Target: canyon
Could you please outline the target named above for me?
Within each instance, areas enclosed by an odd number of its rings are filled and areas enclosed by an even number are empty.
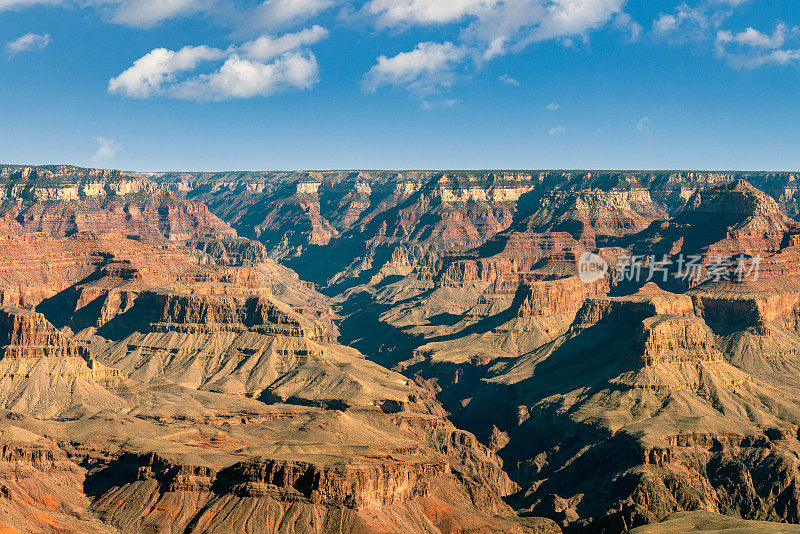
[[[337,171],[323,172],[137,173],[64,167],[0,166],[0,532],[129,532],[434,533],[681,532],[704,525],[737,532],[791,531],[800,521],[800,225],[800,194],[795,173],[580,171]],[[579,268],[589,253],[607,270],[588,280]],[[696,257],[695,278],[684,276],[686,257]]]

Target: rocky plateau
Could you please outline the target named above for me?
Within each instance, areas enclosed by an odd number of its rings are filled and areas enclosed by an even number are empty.
[[[791,173],[555,171],[134,173],[64,167],[0,166],[0,532],[552,533],[561,532],[795,532],[800,522],[800,239],[798,175]],[[588,253],[607,267],[595,277],[581,270]],[[685,258],[696,257],[691,277]]]

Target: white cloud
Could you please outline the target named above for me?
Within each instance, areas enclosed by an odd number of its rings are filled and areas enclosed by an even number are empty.
[[[567,47],[573,37],[579,37],[586,42],[588,32],[615,20],[616,26],[630,32],[631,40],[637,40],[642,27],[621,11],[626,0],[369,0],[361,12],[375,18],[377,26],[402,28],[413,25],[428,25],[461,22],[465,23],[460,32],[460,44],[420,43],[416,49],[390,58],[383,55],[365,76],[365,89],[370,91],[382,85],[402,86],[414,92],[429,92],[454,84],[456,68],[470,59],[479,65],[496,57],[521,50],[532,43],[559,38]],[[501,77],[500,81],[514,86],[514,80]]]
[[[9,42],[6,46],[6,50],[9,55],[14,55],[22,52],[42,50],[50,44],[51,40],[51,36],[48,34],[38,34],[30,32],[13,41]]]
[[[99,7],[109,21],[122,25],[134,27],[151,28],[165,21],[202,12],[214,5],[214,0],[90,0],[90,4]]]
[[[36,5],[59,5],[76,8],[94,8],[109,22],[132,27],[149,28],[167,20],[208,11],[229,0],[0,0],[0,11],[30,7]]]
[[[472,16],[484,13],[499,3],[499,0],[371,0],[364,7],[366,12],[376,17],[378,25],[386,27],[392,26],[418,24],[422,25],[448,23],[456,21],[468,16]]]
[[[744,69],[752,69],[767,65],[775,65],[779,66],[799,63],[800,59],[800,50],[782,48],[790,37],[797,37],[800,30],[796,27],[790,29],[784,23],[779,23],[772,35],[767,34],[750,27],[738,33],[726,30],[717,32],[715,43],[717,54],[735,68]]]
[[[237,55],[230,56],[217,71],[210,74],[202,74],[173,86],[170,91],[170,97],[202,101],[211,100],[217,101],[238,98],[250,98],[258,96],[268,96],[284,89],[309,89],[318,81],[318,66],[315,56],[310,52],[305,54],[294,52],[284,55],[271,63],[267,64],[242,58]]]
[[[240,48],[241,54],[251,59],[261,61],[268,61],[285,53],[302,47],[312,45],[328,37],[329,33],[327,29],[317,25],[311,27],[296,33],[290,33],[277,38],[273,38],[269,36],[262,36],[257,39],[244,43]]]
[[[109,93],[116,93],[126,97],[141,98],[146,98],[163,93],[164,87],[175,81],[175,75],[179,73],[194,70],[202,62],[213,60],[222,60],[226,54],[221,50],[203,45],[204,46],[187,46],[176,52],[162,48],[155,49],[134,62],[133,66],[109,81],[108,89]]]
[[[113,139],[101,137],[97,137],[94,139],[98,144],[97,150],[91,159],[92,165],[99,166],[113,159],[121,149],[121,145]]]
[[[567,131],[567,127],[565,126],[554,126],[556,127],[552,127],[549,131],[549,135],[552,136],[559,136]]]
[[[264,0],[244,2],[240,0],[0,0],[0,11],[30,7],[36,5],[61,5],[69,7],[94,9],[108,22],[136,28],[152,28],[166,21],[198,15],[204,16],[216,26],[231,29],[234,34],[251,36],[265,31],[276,32],[300,24],[330,8],[342,2],[342,0]]]
[[[790,50],[776,50],[771,52],[761,59],[761,64],[765,64],[786,65],[800,61],[800,50]]]
[[[506,74],[502,74],[504,75],[499,76],[498,80],[503,83],[507,85],[515,86],[519,86],[520,82]]]
[[[546,109],[552,111],[556,111],[560,108],[560,104],[554,102],[549,104],[546,107]]]
[[[695,7],[691,7],[685,3],[678,6],[673,13],[662,13],[653,21],[653,28],[655,35],[663,37],[669,37],[672,42],[679,43],[689,41],[699,41],[708,39],[711,29],[717,27],[730,15],[730,11],[709,10],[706,4]]]
[[[546,14],[531,33],[528,40],[533,41],[540,41],[563,36],[580,35],[587,31],[601,26],[610,20],[613,15],[620,13],[625,0],[555,0],[546,7]]]
[[[718,56],[736,69],[752,69],[767,65],[781,65],[800,64],[800,50],[784,46],[789,40],[800,36],[800,28],[788,26],[779,22],[772,34],[765,33],[750,26],[739,32],[721,29],[722,24],[728,20],[735,8],[752,0],[706,0],[692,7],[685,3],[680,4],[673,13],[662,13],[652,22],[655,35],[667,38],[672,43],[684,43],[688,41],[705,42],[712,42]]]
[[[461,33],[461,38],[467,44],[480,49],[480,53],[474,55],[485,60],[514,51],[519,51],[530,43],[570,36],[583,36],[586,32],[604,25],[616,15],[621,13],[625,0],[401,0],[369,0],[361,11],[374,18],[379,27],[401,27],[415,25],[447,24],[462,21],[469,21]],[[638,33],[631,24],[631,31]]]
[[[657,33],[661,34],[665,34],[670,32],[677,28],[678,24],[678,17],[668,14],[661,14],[659,18],[654,21],[654,29]]]
[[[275,38],[266,36],[223,50],[206,46],[187,46],[176,52],[162,48],[153,50],[134,62],[133,66],[109,81],[108,92],[134,98],[146,98],[157,96],[204,101],[267,96],[279,91],[289,89],[308,89],[317,82],[319,69],[316,58],[311,52],[302,52],[303,47],[314,44],[327,37],[328,31],[319,25],[296,33],[291,33]],[[221,66],[214,71],[190,75],[202,65],[210,62],[222,62]]]
[[[764,53],[745,55],[730,55],[726,58],[730,65],[736,68],[745,69],[753,69],[768,65],[781,66],[800,64],[800,49],[787,49],[783,50],[775,50]]]
[[[623,31],[628,31],[630,36],[630,42],[637,42],[641,35],[643,28],[638,22],[634,21],[630,15],[621,11],[616,17],[614,24],[617,28]]]
[[[364,81],[364,90],[373,91],[383,85],[403,86],[410,91],[421,95],[434,93],[444,87],[451,86],[455,78],[455,69],[464,59],[466,55],[466,49],[449,42],[440,43],[428,42],[421,42],[410,52],[402,52],[393,57],[380,56],[375,64],[365,76]]]
[[[422,100],[420,107],[424,110],[430,110],[441,107],[447,108],[451,108],[461,104],[462,101],[458,99],[441,99],[439,100]]]
[[[520,0],[516,2],[495,3],[488,11],[479,14],[463,33],[465,39],[485,48],[484,60],[510,52],[517,52],[531,43],[572,36],[581,36],[591,30],[603,26],[622,10],[624,0]]]
[[[796,65],[800,63],[800,49],[779,49],[775,50],[749,52],[733,53],[723,50],[719,52],[720,56],[726,60],[731,67],[738,69],[754,69],[769,65],[778,66]]]
[[[234,3],[235,8],[229,5],[224,8],[227,17],[232,21],[239,32],[258,32],[266,30],[272,31],[300,24],[336,5],[338,0],[267,0],[250,9],[242,9],[238,4]]]
[[[776,28],[775,32],[771,36],[763,33],[751,27],[739,33],[735,33],[730,31],[719,31],[716,40],[718,44],[734,43],[745,46],[760,48],[776,49],[782,47],[786,40],[787,32],[787,26],[781,22]],[[791,33],[797,33],[797,28],[794,28]]]
[[[60,4],[63,0],[0,0],[0,12],[8,10],[19,9],[29,7],[36,5],[47,4],[53,5]]]
[[[650,118],[645,116],[640,119],[637,124],[636,127],[639,132],[645,133],[650,131],[650,130],[649,126],[651,121]]]

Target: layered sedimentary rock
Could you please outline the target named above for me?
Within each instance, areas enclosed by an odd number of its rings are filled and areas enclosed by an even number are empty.
[[[637,356],[641,353],[641,361],[646,365],[653,365],[661,363],[675,363],[691,361],[722,361],[722,354],[716,346],[714,338],[710,330],[700,318],[669,315],[659,315],[642,321],[640,330],[637,334]]]
[[[183,247],[125,240],[109,248],[106,236],[72,236],[69,246],[87,251],[45,274],[29,266],[44,257],[33,245],[22,256],[32,260],[6,268],[8,303],[35,305],[60,327],[69,327],[94,358],[119,367],[123,378],[112,393],[129,406],[113,413],[71,408],[66,453],[88,471],[89,512],[124,531],[251,528],[361,531],[558,531],[554,521],[572,532],[618,532],[664,519],[675,511],[701,509],[758,520],[798,522],[800,384],[797,271],[800,231],[784,212],[796,213],[795,176],[789,173],[519,172],[382,172],[175,174],[151,176],[180,195],[204,202],[239,233],[261,241],[196,236]],[[711,255],[761,256],[759,279],[683,282],[674,274],[626,279],[620,275],[619,258],[703,255],[702,275],[709,274]],[[335,298],[343,338],[372,359],[404,373],[389,372],[336,343],[335,317],[315,287]],[[599,278],[587,279],[579,267],[589,251],[609,265]],[[33,239],[15,217],[7,220],[8,239]],[[25,289],[26,276],[43,284],[60,279],[57,291]],[[511,509],[523,515],[547,516],[552,522],[514,518]],[[443,404],[460,431],[446,420],[433,395]],[[299,269],[302,280],[286,270],[285,264]]]
[[[2,358],[81,357],[88,356],[88,350],[84,347],[79,346],[69,338],[57,330],[45,319],[44,315],[33,311],[16,308],[0,308],[0,345],[3,351]]]
[[[313,288],[300,281],[295,274],[269,260],[230,266],[225,260],[219,263],[209,256],[178,244],[169,243],[149,244],[127,238],[118,232],[79,233],[67,238],[55,238],[38,233],[0,236],[0,251],[5,251],[0,267],[0,297],[5,306],[39,306],[59,327],[68,326],[77,332],[87,327],[98,328],[131,308],[139,294],[149,288],[158,287],[189,294],[269,295],[301,315],[300,320],[313,336],[329,339],[335,330],[331,322],[331,313]]]
[[[145,385],[124,379],[116,384],[113,397],[96,391],[83,400],[76,396],[82,388],[53,382],[38,399],[41,406],[56,406],[55,392],[74,391],[60,422],[48,421],[52,415],[29,405],[3,404],[7,407],[37,414],[38,420],[15,412],[2,412],[1,434],[7,456],[0,461],[0,470],[14,468],[14,479],[4,485],[0,503],[0,518],[8,528],[33,531],[52,527],[68,532],[111,532],[107,525],[125,532],[178,531],[201,528],[231,532],[310,532],[347,531],[427,532],[457,528],[497,531],[559,532],[557,526],[545,520],[527,520],[525,531],[501,498],[517,489],[501,468],[502,462],[466,432],[457,431],[441,416],[409,411],[414,406],[397,402],[362,411],[342,411],[278,404],[270,405],[220,394],[196,392],[168,384]],[[19,454],[21,438],[45,442],[43,434],[60,436],[33,455]],[[49,366],[46,375],[25,375],[23,385],[28,389],[62,368]]]
[[[704,530],[722,533],[753,534],[774,532],[787,534],[796,532],[800,532],[800,526],[795,525],[779,524],[760,521],[749,521],[707,512],[700,511],[696,512],[685,512],[672,514],[659,524],[639,527],[631,531],[636,534],[676,534],[691,531]]]
[[[545,317],[555,315],[575,313],[579,310],[588,297],[600,293],[605,289],[603,283],[587,283],[582,281],[577,277],[569,277],[551,281],[533,282],[525,286],[525,296],[517,312],[518,317]]]
[[[139,295],[133,307],[118,319],[119,325],[126,325],[126,331],[116,334],[117,325],[110,323],[88,339],[102,361],[120,369],[130,377],[142,381],[168,379],[185,386],[261,398],[269,401],[280,400],[328,406],[382,406],[388,402],[404,408],[417,404],[419,396],[404,377],[391,373],[368,361],[356,352],[334,344],[318,344],[310,339],[298,319],[287,309],[282,309],[263,297],[193,295],[145,292]]]
[[[297,451],[288,459],[285,453],[277,452],[277,458],[258,456],[248,459],[226,459],[227,466],[189,463],[152,454],[127,453],[111,460],[94,474],[90,473],[88,486],[94,497],[93,510],[105,521],[131,532],[144,532],[153,527],[168,531],[181,531],[187,527],[245,533],[256,528],[261,532],[328,532],[332,530],[350,532],[422,532],[448,530],[452,524],[468,529],[504,531],[522,531],[515,517],[488,517],[480,512],[451,470],[450,464],[441,456],[430,456],[412,446],[384,457],[364,457],[356,444],[347,442],[339,450],[333,448],[320,455]],[[554,524],[540,520],[541,532],[559,532]],[[115,477],[118,483],[111,487],[101,482],[104,477]],[[372,442],[368,450],[374,450],[382,445]]]
[[[33,306],[67,288],[79,280],[91,274],[102,260],[101,247],[96,246],[96,240],[102,236],[93,236],[89,239],[75,236],[66,240],[57,240],[40,233],[15,235],[0,235],[0,303],[4,306]]]
[[[588,296],[567,335],[503,365],[493,366],[486,391],[475,395],[456,419],[460,424],[481,419],[498,425],[485,406],[489,398],[508,387],[514,399],[539,399],[507,410],[507,426],[499,425],[508,438],[502,454],[507,462],[519,466],[513,477],[529,490],[520,505],[569,525],[581,525],[592,531],[620,532],[637,524],[657,520],[676,509],[703,509],[763,520],[795,522],[796,496],[790,488],[796,483],[796,448],[797,396],[793,344],[797,342],[795,282],[771,266],[783,263],[771,257],[792,255],[794,223],[783,215],[772,200],[745,184],[735,183],[695,195],[679,215],[655,229],[669,239],[671,252],[737,252],[764,255],[764,279],[735,282],[707,282],[684,294],[668,293],[651,283],[626,296]],[[635,248],[651,246],[655,226],[631,242]],[[577,473],[599,470],[605,473],[592,482],[580,484]],[[590,496],[599,494],[614,495],[605,503]],[[762,469],[763,477],[751,478],[744,473]]]
[[[62,457],[71,478],[44,503],[31,486],[55,470],[36,463],[24,483],[8,490],[9,502],[0,500],[0,521],[19,531],[52,528],[68,531],[182,532],[188,529],[283,532],[433,532],[445,530],[559,532],[554,523],[541,519],[518,520],[502,498],[518,489],[503,470],[501,460],[469,434],[455,429],[426,389],[363,358],[357,351],[332,343],[330,315],[319,295],[287,269],[261,257],[260,245],[240,240],[198,240],[183,244],[142,242],[119,233],[78,233],[67,238],[21,233],[9,234],[7,245],[28,244],[24,254],[8,254],[5,292],[34,280],[59,281],[47,291],[16,297],[15,304],[36,305],[38,310],[6,308],[0,314],[0,409],[12,410],[0,426],[8,429],[2,442],[16,447],[19,435],[56,437],[46,445]],[[63,264],[49,259],[65,251]]]
[[[459,251],[480,245],[521,220],[530,229],[566,232],[587,243],[639,231],[652,221],[680,211],[696,190],[744,179],[768,192],[791,215],[797,213],[795,173],[633,172],[571,171],[501,172],[364,172],[338,172],[318,173],[169,173],[153,176],[153,180],[167,184],[178,194],[208,203],[212,210],[239,230],[242,235],[259,238],[274,257],[285,258],[306,278],[320,285],[359,275],[363,271],[378,272],[397,244],[424,244],[431,253]],[[291,259],[300,255],[316,257],[318,247],[324,249],[328,261],[324,268]]]
[[[531,175],[519,173],[500,173],[484,176],[459,173],[360,173],[286,173],[271,175],[248,174],[244,176],[174,174],[153,177],[190,197],[201,199],[241,230],[241,234],[264,242],[273,257],[286,259],[289,265],[303,271],[304,277],[320,284],[365,273],[375,274],[381,270],[397,245],[425,243],[430,254],[440,250],[464,250],[481,244],[489,237],[511,226],[516,204],[534,188]],[[328,248],[326,262],[318,264],[296,263],[292,259],[320,247]],[[194,190],[201,187],[209,193],[195,195]]]
[[[742,284],[727,282],[705,284],[688,292],[697,303],[709,323],[723,329],[740,329],[744,327],[754,327],[776,322],[791,329],[797,329],[800,310],[800,288],[797,281],[783,277],[779,278],[766,277],[753,282]]]
[[[301,194],[305,202],[320,199],[314,215],[330,222],[337,232],[322,246],[294,236],[287,241],[263,232],[258,237],[272,254],[298,266],[326,256],[326,268],[300,270],[340,301],[345,318],[341,333],[373,358],[394,366],[435,390],[458,424],[464,425],[497,450],[524,493],[513,504],[532,513],[549,516],[569,528],[619,533],[637,524],[656,521],[676,510],[702,508],[753,519],[795,521],[793,439],[797,417],[796,309],[797,226],[781,209],[796,213],[794,175],[787,173],[668,173],[523,172],[514,173],[324,173],[314,176],[314,191]],[[299,193],[286,185],[304,179],[300,174],[248,175],[226,184],[223,176],[168,175],[160,178],[209,201],[235,228],[261,208],[247,201],[253,184],[283,199]],[[619,259],[627,255],[675,259],[680,255],[703,255],[701,275],[710,274],[712,255],[760,256],[762,280],[685,283],[674,275],[627,279],[619,275]],[[609,264],[607,275],[586,285],[576,275],[584,252],[595,252]],[[492,224],[474,224],[477,213]],[[762,193],[741,179],[768,190]],[[762,473],[748,480],[747,471]],[[587,481],[584,473],[600,473]]]
[[[688,200],[682,211],[675,219],[676,224],[693,224],[698,230],[702,225],[714,230],[723,225],[728,228],[724,240],[735,240],[740,244],[749,240],[757,241],[757,248],[762,248],[766,245],[772,247],[772,251],[779,249],[782,243],[784,235],[791,229],[796,229],[798,225],[782,212],[775,200],[743,180],[738,180],[716,188],[699,190]],[[740,248],[734,252],[750,252]]]
[[[680,212],[669,220],[657,223],[637,236],[636,241],[629,244],[630,253],[641,258],[654,258],[659,262],[668,261],[673,270],[671,274],[672,287],[684,290],[712,276],[718,281],[725,280],[757,279],[760,274],[773,275],[791,272],[780,267],[790,258],[797,257],[796,241],[800,226],[784,214],[773,199],[746,182],[739,180],[711,189],[700,190],[692,195]],[[701,272],[693,272],[689,264],[693,261],[702,265]],[[683,280],[674,280],[681,265],[685,275]],[[764,271],[759,270],[763,261]]]
[[[235,266],[256,265],[267,261],[267,256],[266,249],[261,243],[243,238],[237,239],[221,239],[203,238],[201,239],[192,239],[186,242],[186,246],[199,250],[209,255],[216,262],[225,265]]]
[[[59,237],[85,231],[99,232],[114,230],[149,241],[180,240],[206,237],[227,238],[236,236],[236,232],[211,213],[204,204],[176,198],[169,190],[142,177],[125,174],[118,171],[100,171],[70,167],[7,167],[0,167],[0,213],[7,225],[27,232],[36,231]]]
[[[7,528],[36,532],[52,528],[67,532],[151,532],[179,532],[197,528],[230,532],[373,532],[434,532],[460,528],[482,531],[525,532],[559,532],[554,523],[543,520],[518,521],[500,498],[516,488],[500,469],[501,463],[464,432],[456,432],[445,419],[420,414],[348,413],[284,405],[272,405],[210,393],[198,393],[168,385],[151,387],[127,381],[117,391],[125,406],[91,412],[57,422],[3,410],[0,428],[3,444],[0,462],[0,518]],[[439,441],[439,434],[459,436],[449,441]],[[42,435],[58,435],[57,441]]]
[[[661,289],[653,283],[647,283],[635,294],[617,297],[603,295],[587,298],[577,315],[576,324],[581,325],[593,325],[600,322],[617,326],[621,324],[635,324],[647,318],[659,315],[691,316],[695,314],[694,304],[691,298],[686,295],[670,293]]]
[[[518,225],[514,230],[534,233],[557,232],[566,232],[590,249],[596,248],[598,239],[602,242],[606,238],[612,236],[618,237],[639,232],[647,228],[654,220],[665,218],[668,212],[653,201],[647,189],[632,189],[619,191],[590,190],[586,191],[554,191],[544,195],[537,210]]]
[[[112,365],[126,376],[145,381],[169,379],[184,385],[226,392],[315,403],[362,404],[376,406],[388,401],[405,405],[414,404],[412,388],[405,387],[407,380],[363,359],[356,351],[330,343],[329,315],[313,301],[315,293],[277,268],[231,267],[206,264],[180,246],[169,244],[150,245],[112,235],[80,235],[63,240],[44,238],[43,244],[80,243],[98,251],[96,258],[86,258],[79,275],[64,271],[64,284],[74,284],[40,303],[38,307],[60,327],[69,327],[100,361]],[[11,343],[7,351],[35,354],[77,354],[86,349],[64,341],[65,337],[51,328],[49,340],[30,339],[28,344]],[[22,277],[25,273],[14,268],[11,255],[9,270]]]
[[[516,465],[513,476],[528,491],[518,506],[530,506],[531,512],[594,531],[618,532],[659,518],[675,509],[708,509],[730,514],[748,514],[757,519],[794,521],[792,494],[782,494],[791,504],[785,507],[769,493],[794,484],[797,466],[792,452],[797,446],[794,423],[798,407],[796,393],[773,378],[771,384],[725,362],[710,329],[696,316],[655,315],[638,323],[607,323],[579,330],[530,355],[496,369],[485,391],[477,394],[456,420],[508,421],[498,426],[508,435],[508,443],[501,452],[507,464]],[[507,409],[505,417],[490,417],[485,403],[505,387],[522,405]],[[756,480],[734,474],[760,468],[771,474]],[[603,473],[590,479],[581,478],[585,472]]]
[[[68,459],[67,455],[52,441],[19,427],[3,425],[0,437],[2,444],[0,451],[0,531],[12,533],[21,532],[61,532],[75,534],[110,534],[116,530],[112,527],[103,523],[89,511],[89,499],[83,494],[84,471]]]
[[[13,308],[0,308],[0,408],[19,410],[45,417],[58,416],[81,404],[93,406],[121,407],[123,402],[106,389],[116,387],[120,381],[119,370],[104,366],[94,359],[86,348],[53,327],[42,314],[33,311]]]

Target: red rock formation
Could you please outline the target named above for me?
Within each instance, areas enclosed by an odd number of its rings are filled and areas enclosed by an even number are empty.
[[[697,304],[698,308],[709,323],[729,328],[739,329],[751,326],[758,326],[774,322],[795,331],[800,325],[800,288],[795,280],[779,277],[770,277],[742,284],[725,282],[706,284],[688,292]]]
[[[524,299],[518,311],[518,317],[546,317],[554,315],[560,315],[573,314],[581,308],[588,297],[605,293],[607,289],[607,281],[603,279],[592,283],[585,283],[577,277],[571,277],[550,281],[533,282],[527,285]]]
[[[154,318],[153,322],[208,325],[212,327],[218,324],[239,324],[247,328],[259,325],[285,325],[288,329],[296,331],[300,337],[303,333],[299,321],[280,309],[276,305],[265,298],[256,296],[243,297],[231,296],[216,296],[192,295],[148,292],[139,297],[147,302],[139,303]]]
[[[525,489],[518,506],[547,515],[577,530],[621,532],[638,523],[657,520],[677,509],[706,508],[763,519],[796,521],[792,429],[796,419],[796,359],[791,352],[798,329],[796,278],[798,227],[779,208],[796,205],[795,177],[788,173],[544,172],[503,177],[493,173],[359,173],[328,173],[313,177],[321,216],[339,232],[325,246],[307,247],[308,240],[265,232],[259,236],[272,253],[292,260],[305,275],[339,298],[349,316],[341,331],[380,358],[382,346],[404,353],[402,369],[427,379],[457,419],[496,447]],[[574,279],[576,258],[586,250],[597,252],[613,265],[617,255],[744,254],[763,256],[764,283],[705,283],[684,294],[689,285],[662,283],[674,294],[640,282],[612,284],[615,297],[603,295],[607,288],[582,286]],[[246,226],[251,193],[230,194],[232,182],[223,196],[209,192],[204,198],[222,203],[232,224]],[[277,191],[299,175],[249,175],[244,181]],[[782,356],[765,362],[749,352],[738,354],[747,337],[758,351],[783,350]],[[369,183],[369,196],[349,195],[355,181]],[[743,178],[769,186],[771,198],[738,180]],[[758,379],[727,362],[759,370]],[[689,439],[707,431],[707,441]],[[326,269],[311,267],[324,257]],[[725,438],[740,431],[739,441]],[[210,177],[203,187],[220,182]]]
[[[636,324],[645,319],[658,315],[675,315],[689,317],[695,314],[694,306],[692,300],[689,296],[670,293],[662,290],[653,283],[648,283],[635,294],[622,297],[616,297],[600,296],[587,298],[576,319],[576,325],[592,325],[604,320],[615,326],[622,324]]]
[[[378,508],[400,503],[429,494],[428,480],[445,474],[448,466],[443,459],[421,461],[387,459],[376,465],[355,465],[321,466],[300,462],[275,461],[268,459],[255,459],[232,466],[224,475],[241,486],[241,492],[252,495],[258,495],[269,491],[269,486],[274,486],[285,491],[290,495],[328,506],[342,506],[355,509]]]
[[[66,309],[64,323],[84,331],[77,338],[137,378],[155,383],[167,377],[192,389],[193,427],[180,426],[176,408],[148,398],[150,409],[137,405],[132,418],[103,425],[139,425],[150,417],[176,438],[162,450],[181,451],[180,459],[140,450],[130,462],[106,448],[95,466],[122,475],[118,484],[95,492],[97,510],[122,530],[223,528],[222,516],[238,531],[249,525],[335,525],[349,531],[415,530],[421,523],[445,531],[516,528],[518,521],[493,523],[485,515],[511,513],[503,499],[519,489],[503,474],[502,463],[523,487],[512,504],[528,513],[545,514],[570,528],[617,533],[680,509],[705,508],[762,519],[797,521],[796,463],[797,379],[796,346],[800,303],[796,286],[799,228],[779,210],[797,203],[789,174],[752,174],[770,186],[774,200],[727,173],[542,172],[532,173],[357,173],[353,172],[158,176],[206,201],[232,225],[263,242],[263,249],[244,240],[199,238],[189,242],[192,252],[169,245],[159,248],[121,238],[75,237],[61,248],[82,247],[80,253],[55,263],[56,243],[42,240],[46,253],[27,243],[22,258],[0,266],[6,301],[36,303],[59,292],[48,310]],[[674,294],[641,282],[584,284],[575,277],[577,257],[588,250],[612,260],[622,254],[762,254],[764,278],[757,283],[707,283],[691,289],[663,282]],[[361,347],[390,347],[427,391],[341,347],[315,342],[308,334],[328,328],[305,298],[313,292],[263,260],[265,253],[284,260],[337,299],[346,318],[342,330]],[[23,231],[19,221],[57,233],[73,227],[71,206],[103,195],[60,186],[38,189],[24,201],[61,206],[40,213],[23,202],[9,202],[4,227],[10,235]],[[278,411],[281,403],[322,407],[325,419],[296,421],[289,414],[269,415],[282,424],[253,430],[250,416],[223,416],[211,398],[244,403],[243,395],[256,395]],[[157,228],[160,236],[198,235],[196,228],[215,226],[185,206],[171,211],[166,198],[166,222]],[[456,421],[476,431],[491,450],[439,419],[427,392],[437,391]],[[303,451],[352,437],[356,428],[364,433],[353,448],[298,458]],[[117,224],[117,205],[108,200],[99,216],[80,215],[87,227]],[[394,431],[384,426],[389,418],[401,426],[405,437],[395,447],[369,448]],[[299,432],[278,444],[260,442],[290,428]],[[281,283],[264,282],[269,270]],[[12,235],[7,248],[24,241]]]
[[[664,218],[668,214],[651,200],[649,191],[645,189],[633,189],[620,191],[591,190],[587,191],[555,191],[545,194],[537,211],[523,221],[516,230],[534,233],[557,232],[566,232],[589,249],[597,248],[598,238],[613,236],[618,237],[639,232],[647,228],[653,221]]]
[[[643,320],[637,336],[637,349],[635,353],[637,359],[645,365],[653,365],[663,363],[675,363],[695,361],[722,361],[722,354],[716,346],[713,335],[701,318],[671,315],[658,315]]]
[[[72,340],[54,328],[41,313],[15,308],[0,308],[0,343],[3,358],[80,357],[88,357],[88,350],[84,347],[78,345]]]
[[[0,532],[9,534],[23,532],[62,532],[66,534],[110,534],[114,530],[101,522],[89,512],[89,501],[83,493],[84,471],[67,458],[66,454],[51,441],[46,440],[30,441],[35,435],[17,429],[17,432],[3,432],[3,442],[0,452]]]
[[[24,231],[43,232],[53,236],[61,237],[84,231],[100,232],[114,230],[150,241],[181,240],[202,237],[231,238],[237,233],[211,213],[204,204],[177,198],[166,189],[138,176],[126,175],[117,171],[96,171],[67,167],[53,169],[24,167],[16,169],[5,168],[2,173],[3,193],[0,197],[0,212],[5,220],[13,220]]]
[[[445,419],[399,414],[391,416],[399,427],[383,426],[376,419],[361,419],[358,429],[369,432],[364,423],[381,428],[382,435],[368,445],[354,446],[348,442],[359,437],[357,429],[348,427],[347,437],[337,445],[310,442],[294,454],[281,451],[296,442],[283,443],[273,457],[241,452],[228,458],[225,438],[219,432],[204,446],[217,452],[208,462],[191,455],[132,452],[102,456],[102,451],[92,452],[97,470],[87,478],[86,486],[93,497],[93,510],[106,521],[128,532],[139,532],[155,526],[180,530],[187,527],[247,532],[247,525],[258,524],[262,531],[325,532],[330,525],[343,532],[429,532],[431,525],[466,525],[478,531],[559,533],[553,522],[531,519],[528,531],[499,498],[516,489],[499,467],[499,461],[468,434],[454,429]],[[347,423],[348,416],[319,415],[305,422]],[[287,432],[287,425],[276,420],[267,427]],[[304,430],[319,438],[327,425]],[[392,433],[400,443],[384,442],[386,433]],[[331,453],[322,455],[314,452],[319,446]],[[390,446],[384,453],[373,449]],[[231,432],[240,436],[246,428]],[[75,450],[76,457],[86,452]]]
[[[208,254],[213,261],[219,264],[233,266],[254,266],[263,263],[267,260],[267,254],[266,249],[261,243],[243,238],[239,239],[216,239],[205,238],[201,239],[191,239],[185,243],[187,247],[194,248]]]
[[[117,387],[121,377],[118,370],[105,367],[92,358],[88,349],[52,326],[42,314],[32,311],[13,308],[0,308],[0,408],[20,410],[43,417],[59,416],[79,404],[120,408],[123,402],[105,389]]]

